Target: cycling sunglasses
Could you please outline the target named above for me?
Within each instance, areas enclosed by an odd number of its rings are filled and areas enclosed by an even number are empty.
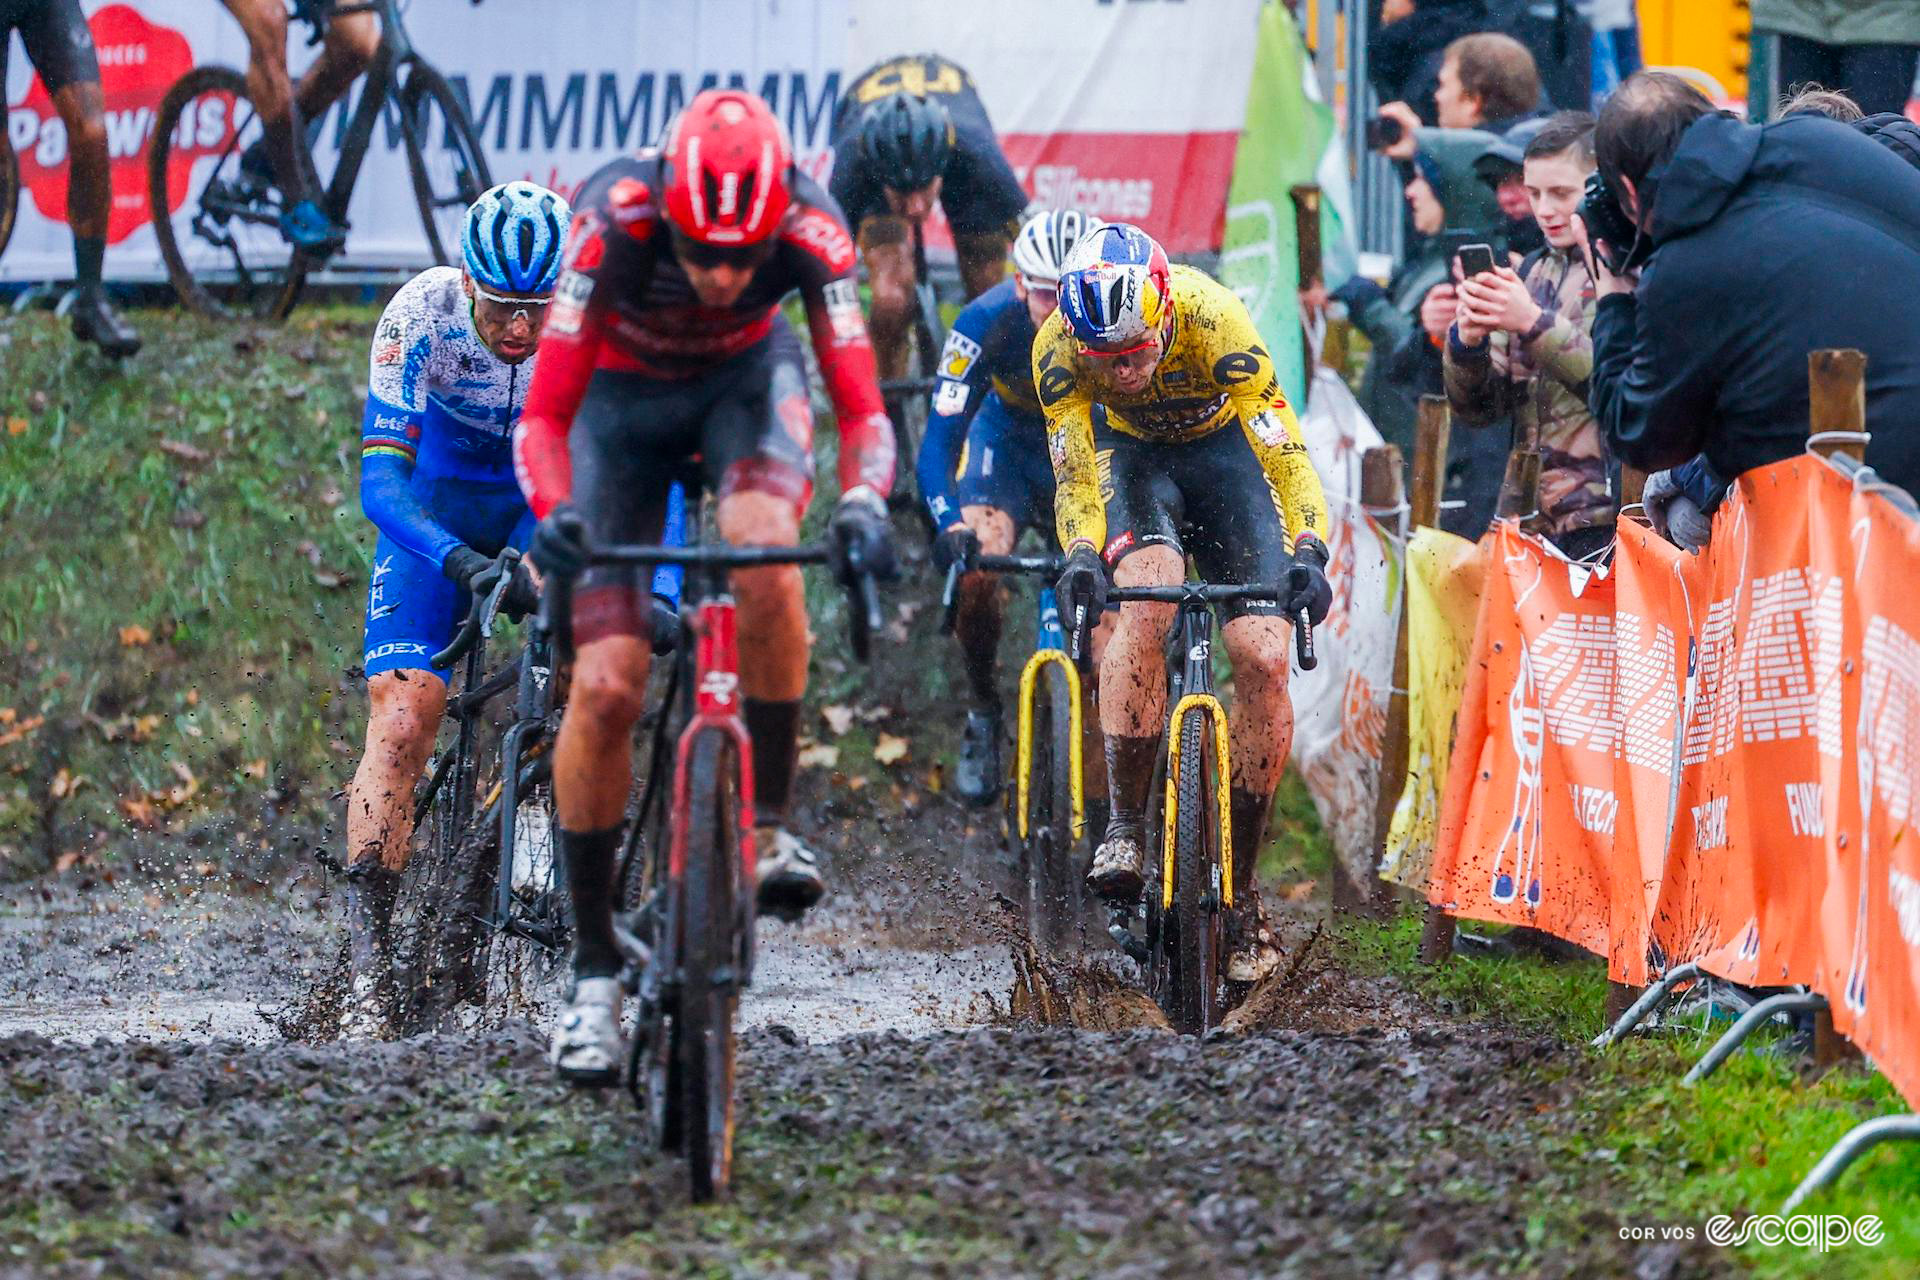
[[[1018,276],[1027,293],[1045,305],[1057,305],[1059,294],[1057,282],[1034,280],[1024,275]]]
[[[535,325],[545,318],[546,310],[552,303],[552,297],[509,297],[490,292],[475,283],[472,287],[477,308],[480,303],[487,304],[488,320],[504,324],[522,320]]]
[[[700,269],[724,267],[746,270],[757,268],[771,257],[778,242],[775,236],[748,245],[719,245],[694,240],[677,229],[672,230],[671,242],[674,254],[682,263]]]
[[[1160,337],[1156,332],[1134,344],[1119,348],[1103,348],[1083,342],[1079,344],[1079,352],[1085,356],[1107,359],[1135,354],[1153,347],[1159,343]]]

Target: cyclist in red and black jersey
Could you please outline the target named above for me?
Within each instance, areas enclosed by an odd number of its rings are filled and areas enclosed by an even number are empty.
[[[786,134],[763,101],[742,90],[708,90],[697,95],[670,127],[663,148],[612,162],[586,182],[515,444],[515,467],[539,524],[531,555],[543,572],[571,573],[581,568],[584,544],[657,541],[674,472],[695,457],[718,502],[718,532],[733,545],[793,545],[813,489],[812,418],[803,353],[778,304],[797,290],[838,425],[840,498],[829,529],[829,543],[885,576],[893,562],[884,502],[894,478],[894,445],[854,284],[855,247],[836,203],[794,167]],[[577,662],[555,758],[555,795],[575,926],[574,980],[554,1038],[552,1059],[563,1077],[582,1083],[610,1083],[620,1063],[618,956],[611,929],[611,879],[630,780],[630,732],[642,709],[650,658],[648,582],[633,572],[591,570],[580,578],[571,612]],[[735,572],[743,714],[752,740],[761,908],[794,916],[824,890],[813,856],[784,827],[810,645],[800,571],[789,566]]]

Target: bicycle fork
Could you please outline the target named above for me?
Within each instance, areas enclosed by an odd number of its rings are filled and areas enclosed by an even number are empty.
[[[737,811],[739,890],[734,899],[742,945],[733,970],[712,976],[716,984],[741,989],[750,983],[753,951],[754,912],[751,906],[757,883],[757,855],[753,841],[754,793],[751,741],[740,714],[736,608],[732,595],[720,594],[705,599],[695,612],[694,627],[697,637],[694,713],[677,741],[668,878],[675,888],[670,901],[680,906],[686,865],[691,766],[696,738],[706,731],[719,731],[732,739],[736,752],[738,791]],[[675,928],[685,927],[685,920],[669,922],[668,938],[676,937]]]

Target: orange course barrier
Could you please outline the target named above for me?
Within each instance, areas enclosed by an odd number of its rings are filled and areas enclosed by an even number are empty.
[[[1457,916],[1536,926],[1607,957],[1613,979],[1638,985],[1669,966],[1694,959],[1719,976],[1750,985],[1808,984],[1829,997],[1837,1029],[1858,1041],[1911,1100],[1920,1096],[1920,856],[1910,824],[1920,768],[1920,591],[1920,522],[1812,454],[1747,473],[1716,516],[1710,550],[1694,557],[1623,517],[1611,569],[1597,573],[1569,563],[1509,522],[1489,533],[1490,565],[1443,809],[1429,899]]]

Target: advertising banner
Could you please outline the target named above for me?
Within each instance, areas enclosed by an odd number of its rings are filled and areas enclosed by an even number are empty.
[[[1313,392],[1301,423],[1309,454],[1325,490],[1329,509],[1328,576],[1333,594],[1333,608],[1315,635],[1319,664],[1313,672],[1293,671],[1289,687],[1296,715],[1292,754],[1339,859],[1355,884],[1370,884],[1374,874],[1374,829],[1400,601],[1401,549],[1398,529],[1388,530],[1361,505],[1362,458],[1383,441],[1337,373],[1316,362]]]
[[[1448,777],[1428,897],[1451,914],[1542,929],[1601,955],[1607,954],[1616,810],[1613,774],[1617,727],[1614,717],[1614,584],[1610,576],[1567,561],[1510,520],[1491,530],[1488,568],[1470,674]]]
[[[1068,0],[1038,10],[1020,0],[984,0],[961,9],[927,0],[628,0],[554,5],[543,0],[413,0],[404,13],[418,54],[439,68],[467,104],[496,182],[524,177],[570,191],[606,159],[657,139],[671,114],[703,87],[736,84],[765,96],[791,132],[802,168],[820,177],[830,171],[829,130],[842,85],[865,66],[896,53],[934,48],[972,72],[1019,176],[1039,201],[1141,222],[1177,253],[1217,248],[1251,68],[1258,0],[1222,0],[1201,17],[1191,5],[1165,0],[1121,4]],[[100,54],[113,175],[114,215],[107,265],[109,278],[152,280],[164,275],[147,210],[144,164],[160,102],[168,87],[192,66],[211,62],[243,70],[248,56],[241,30],[218,0],[82,0]],[[20,222],[0,264],[0,281],[63,278],[73,271],[65,221],[66,132],[16,41],[6,80],[9,137],[23,164]],[[429,261],[397,121],[390,109],[375,137],[349,209],[351,233],[342,265],[403,268]],[[331,174],[361,83],[321,118],[313,145],[320,174]],[[295,75],[315,56],[306,24],[294,23],[288,58]]]
[[[1408,702],[1409,752],[1405,785],[1393,813],[1380,874],[1384,879],[1421,893],[1426,891],[1437,833],[1442,786],[1447,776],[1467,677],[1486,565],[1486,547],[1441,530],[1422,527],[1413,533],[1406,551],[1408,630]]]

